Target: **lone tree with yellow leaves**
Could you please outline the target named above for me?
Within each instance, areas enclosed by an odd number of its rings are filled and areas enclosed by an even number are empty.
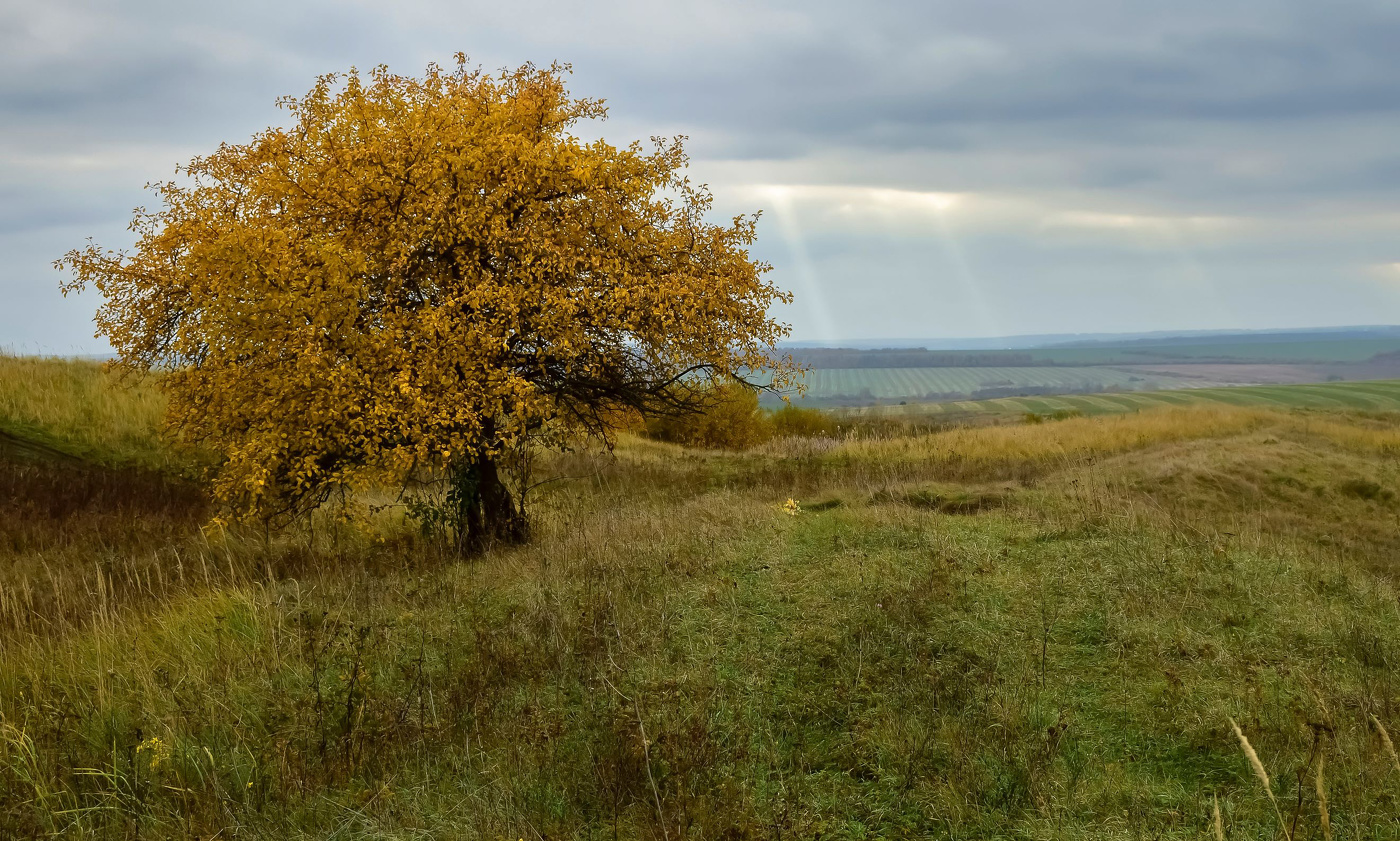
[[[771,356],[787,328],[767,315],[771,305],[791,297],[762,278],[768,267],[749,258],[758,214],[718,225],[705,222],[712,196],[683,176],[687,161],[680,138],[621,148],[575,136],[577,123],[606,116],[602,101],[570,97],[564,65],[485,74],[459,55],[453,70],[431,65],[421,79],[376,70],[323,76],[306,96],[281,100],[292,123],[191,161],[181,181],[153,185],[162,207],[134,212],[135,250],[115,253],[90,244],[56,262],[73,275],[64,292],[95,286],[106,298],[95,319],[127,371],[162,371],[172,433],[222,456],[212,492],[237,515],[273,519],[297,516],[338,495],[432,473],[449,480],[443,516],[463,553],[526,537],[522,492],[503,478],[502,459],[531,440],[558,444],[567,434],[609,435],[609,418],[624,410],[686,412],[707,383],[742,381],[754,371],[778,372],[759,389],[785,386],[791,369]]]

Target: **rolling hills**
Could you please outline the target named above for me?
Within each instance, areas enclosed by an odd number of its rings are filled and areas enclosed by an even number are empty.
[[[181,460],[155,437],[150,392],[113,387],[96,368],[30,360],[0,375],[0,428],[45,446],[0,454],[0,836],[20,838],[492,839],[507,838],[1204,838],[1219,824],[1227,838],[1386,838],[1400,832],[1400,766],[1389,746],[1397,732],[1400,421],[1372,410],[1287,408],[1306,392],[1278,389],[1265,407],[1209,402],[1025,424],[1009,407],[998,423],[941,428],[848,425],[844,436],[780,439],[746,452],[698,451],[624,435],[611,453],[579,442],[572,452],[540,456],[552,482],[533,500],[533,542],[464,561],[446,554],[394,509],[344,521],[333,513],[283,533],[213,526],[198,488],[170,472]],[[1397,384],[1348,393],[1349,382],[1319,392],[1328,401],[1381,401]],[[1270,779],[1263,787],[1235,727]]]
[[[1006,350],[926,350],[922,348],[795,348],[793,357],[807,368],[804,399],[821,407],[1039,396],[1058,393],[1153,391],[1238,385],[1277,385],[1400,378],[1400,335],[1377,329],[1353,334],[1317,333],[1205,336],[1074,343]]]

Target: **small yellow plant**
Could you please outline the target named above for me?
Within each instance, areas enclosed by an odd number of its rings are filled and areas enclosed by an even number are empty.
[[[790,498],[783,504],[783,510],[789,515],[794,517],[800,515],[802,512],[800,505],[795,499]]]
[[[154,772],[169,762],[172,752],[170,745],[158,737],[153,736],[142,741],[136,748],[137,754],[148,753],[150,770]]]

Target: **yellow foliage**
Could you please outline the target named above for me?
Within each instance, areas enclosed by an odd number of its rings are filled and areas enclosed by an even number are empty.
[[[837,424],[832,416],[817,409],[787,404],[771,413],[771,419],[774,435],[778,437],[810,437],[835,436],[838,431]]]
[[[160,209],[136,212],[132,225],[139,242],[129,255],[88,246],[57,261],[74,276],[65,292],[93,285],[106,297],[96,322],[129,369],[163,369],[172,428],[224,457],[213,492],[239,511],[267,513],[313,502],[335,487],[357,488],[411,470],[495,457],[526,435],[573,425],[603,434],[620,407],[643,408],[681,378],[715,381],[774,367],[770,353],[787,328],[766,315],[771,305],[791,298],[762,278],[768,267],[749,258],[757,215],[714,226],[703,220],[712,198],[683,175],[687,160],[680,139],[621,147],[580,140],[571,130],[580,121],[605,117],[601,101],[570,98],[560,65],[488,74],[469,68],[461,55],[453,69],[430,66],[422,78],[393,75],[385,68],[322,77],[306,96],[282,101],[292,123],[192,160],[182,181],[154,185]],[[786,384],[789,367],[778,364],[777,385]]]
[[[647,422],[647,432],[651,437],[688,446],[710,449],[744,450],[768,440],[772,434],[772,426],[766,414],[759,409],[758,396],[754,390],[738,384],[726,383],[707,390],[695,400],[698,409],[683,414],[654,417]]]

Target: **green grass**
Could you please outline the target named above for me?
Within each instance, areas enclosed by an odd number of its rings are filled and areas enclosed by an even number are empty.
[[[958,426],[927,435],[862,425],[847,437],[777,439],[749,453],[704,452],[626,437],[613,455],[584,450],[549,458],[547,469],[567,477],[534,501],[534,542],[463,563],[442,555],[391,510],[370,521],[267,536],[204,529],[208,511],[185,489],[100,465],[0,461],[0,837],[341,839],[1208,838],[1217,799],[1229,839],[1285,837],[1228,723],[1238,721],[1272,778],[1272,793],[1296,838],[1322,838],[1314,774],[1323,755],[1333,838],[1400,838],[1400,779],[1372,718],[1400,737],[1400,619],[1396,615],[1400,428],[1391,416],[1216,403],[1041,423]],[[1396,383],[1345,392],[1326,386],[1309,398],[1375,403]],[[107,430],[54,430],[52,440],[119,441],[136,452],[144,446]],[[1097,395],[1104,413],[1132,395]],[[1292,387],[1251,399],[1287,400]]]

